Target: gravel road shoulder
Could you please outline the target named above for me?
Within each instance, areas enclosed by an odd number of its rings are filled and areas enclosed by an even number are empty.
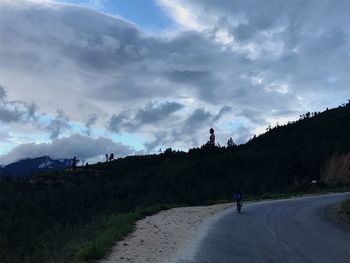
[[[172,263],[182,258],[187,258],[191,256],[190,253],[194,251],[196,245],[203,236],[208,226],[220,212],[232,206],[232,204],[220,204],[209,206],[185,207],[170,209],[148,217],[138,221],[135,228],[135,231],[128,236],[123,240],[118,242],[107,257],[99,262],[102,263],[109,263],[113,262],[124,263],[128,262],[139,263],[149,262],[156,263]]]

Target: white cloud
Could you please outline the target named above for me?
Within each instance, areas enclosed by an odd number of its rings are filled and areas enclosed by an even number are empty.
[[[175,1],[167,0],[158,0],[157,3],[166,10],[169,14],[178,24],[182,26],[187,30],[192,30],[201,31],[207,29],[207,26],[199,22],[198,19],[199,14],[197,14],[191,10],[188,9]]]
[[[128,155],[133,153],[133,150],[129,147],[122,144],[113,142],[112,139],[101,137],[95,139],[90,137],[78,134],[75,134],[71,136],[53,140],[49,143],[23,143],[15,148],[7,154],[0,157],[0,164],[7,164],[28,157],[38,157],[48,155],[53,158],[59,159],[62,158],[71,158],[76,155],[78,159],[89,160],[101,160],[105,153],[113,153],[116,157]]]

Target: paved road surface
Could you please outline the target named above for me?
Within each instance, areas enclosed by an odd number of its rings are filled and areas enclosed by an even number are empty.
[[[350,263],[350,231],[348,227],[333,220],[326,216],[325,212],[328,207],[333,206],[350,196],[346,194],[333,194],[324,196],[308,197],[248,204],[243,207],[242,214],[238,214],[234,209],[230,209],[217,219],[211,226],[201,243],[193,260],[178,262],[209,263],[256,263],[261,262],[272,263],[276,262],[283,263]]]

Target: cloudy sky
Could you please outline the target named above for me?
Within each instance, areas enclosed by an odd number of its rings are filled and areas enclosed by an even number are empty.
[[[267,126],[294,120],[307,111],[319,111],[342,104],[350,98],[350,0],[295,0],[291,1],[271,0],[72,0],[38,0],[32,1],[0,0],[0,165],[23,158],[47,155],[57,158],[77,156],[81,159],[99,161],[105,153],[114,152],[116,156],[150,153],[169,147],[184,150],[204,144],[209,136],[209,127],[215,128],[218,143],[224,146],[230,136],[237,143],[243,143],[252,136],[264,132]]]

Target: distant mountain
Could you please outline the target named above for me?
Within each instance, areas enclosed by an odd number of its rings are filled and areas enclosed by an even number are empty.
[[[29,176],[33,174],[49,170],[61,170],[66,168],[70,166],[71,160],[69,159],[62,159],[56,160],[52,159],[48,156],[43,156],[41,157],[24,159],[4,166],[0,166],[0,176],[11,176],[22,177]]]

